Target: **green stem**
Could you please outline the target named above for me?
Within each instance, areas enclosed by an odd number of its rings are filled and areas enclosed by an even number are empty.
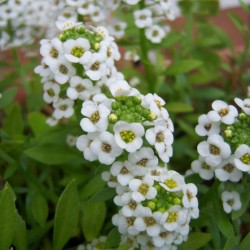
[[[156,75],[155,75],[153,66],[148,57],[148,53],[147,40],[145,36],[145,31],[144,29],[140,29],[139,32],[139,36],[141,55],[141,59],[144,65],[144,67],[145,75],[148,87],[148,91],[151,93],[153,93],[155,92],[155,88],[157,81]],[[144,5],[144,1],[141,1],[140,5],[140,9],[143,9],[145,4]]]

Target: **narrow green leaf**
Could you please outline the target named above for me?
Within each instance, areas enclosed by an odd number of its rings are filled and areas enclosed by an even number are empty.
[[[222,204],[219,203],[218,198],[215,194],[214,196],[213,205],[215,220],[219,230],[226,238],[230,238],[235,239],[233,227],[229,220],[229,218],[222,208]]]
[[[8,249],[13,241],[13,240],[15,233],[17,221],[17,216],[15,204],[15,198],[13,192],[13,191],[8,183],[7,183],[4,188],[0,193],[1,194],[0,199],[0,224],[1,228],[0,233],[0,243],[1,249]]]
[[[51,128],[46,122],[46,117],[42,114],[38,112],[33,112],[28,115],[28,120],[32,130],[35,135],[40,135],[45,133],[49,131]]]
[[[211,239],[211,235],[209,233],[193,232],[195,233],[190,233],[189,237],[187,242],[185,242],[181,245],[180,250],[188,250],[193,249],[191,250],[196,250],[206,245]]]
[[[33,215],[35,219],[39,224],[39,225],[43,227],[45,225],[48,215],[48,205],[46,200],[41,194],[36,192],[33,196],[32,199],[31,207]]]
[[[209,88],[200,89],[200,90],[194,92],[193,95],[195,98],[200,99],[211,99],[213,100],[225,97],[226,94],[225,93],[223,90],[213,87],[209,87]]]
[[[80,194],[80,199],[82,200],[88,198],[93,195],[101,191],[105,185],[106,185],[104,181],[102,180],[101,175],[96,175],[95,177],[91,178],[90,179],[90,180],[84,187],[81,191]]]
[[[66,243],[74,233],[76,229],[77,224],[79,215],[79,200],[77,188],[75,184],[75,180],[72,180],[67,186],[61,195],[59,199],[56,207],[54,227],[53,236],[53,249],[56,250],[61,250]]]
[[[183,74],[200,67],[203,63],[201,62],[203,61],[195,60],[189,59],[191,60],[183,60],[179,62],[171,64],[164,73],[164,74],[168,75],[172,75]]]
[[[82,221],[82,225],[83,233],[85,237],[89,242],[98,236],[104,222],[106,215],[106,206],[104,202],[98,202],[96,203],[89,203],[84,207]]]
[[[24,126],[23,121],[21,109],[20,105],[16,103],[13,103],[9,108],[7,112],[7,118],[4,123],[4,129],[10,136],[14,137],[22,135],[23,133]]]
[[[193,111],[193,107],[190,105],[186,103],[178,102],[168,102],[166,105],[166,107],[169,112],[178,113],[182,113],[191,112]]]
[[[92,196],[88,201],[89,203],[92,202],[101,202],[112,199],[116,194],[115,190],[108,187],[103,188],[100,192],[99,192]]]
[[[0,109],[6,107],[4,106],[8,106],[13,100],[16,94],[17,90],[16,88],[13,88],[9,89],[5,91],[2,93],[2,97],[0,99]]]
[[[108,248],[114,248],[118,246],[120,242],[120,234],[117,228],[113,228],[109,233],[107,236],[107,238],[105,244],[105,249]]]
[[[229,17],[230,19],[238,30],[242,32],[243,31],[247,31],[247,27],[245,23],[245,22],[242,21],[239,16],[233,13],[229,13]]]
[[[16,229],[14,237],[13,244],[15,245],[16,249],[21,250],[26,250],[28,249],[27,242],[27,234],[25,221],[20,217],[22,216],[17,215],[17,222]]]
[[[239,250],[249,250],[250,242],[250,233],[248,233],[243,240],[240,245],[238,249]]]
[[[43,144],[38,146],[32,147],[23,152],[31,158],[43,163],[50,165],[57,165],[67,163],[74,160],[79,159],[79,152],[73,149],[69,149],[66,145],[50,144]]]

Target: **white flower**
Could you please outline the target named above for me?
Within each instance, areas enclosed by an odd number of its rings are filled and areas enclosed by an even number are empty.
[[[79,38],[75,40],[71,39],[69,39],[63,43],[63,48],[65,53],[65,57],[69,62],[78,63],[82,60],[83,60],[86,51],[89,51],[90,47],[90,44],[88,40],[84,38]]]
[[[213,110],[209,112],[207,114],[210,121],[214,122],[218,122],[220,121],[224,123],[229,125],[234,123],[236,116],[237,118],[238,113],[237,109],[232,105],[228,105],[226,102],[219,100],[217,100],[213,102],[212,105]]]
[[[135,228],[139,231],[142,232],[146,231],[149,236],[153,237],[158,236],[161,230],[160,222],[162,215],[160,212],[156,212],[152,213],[151,209],[147,207],[140,207],[139,214],[134,223]]]
[[[235,153],[235,157],[234,162],[237,168],[242,171],[250,173],[250,147],[245,144],[241,144],[236,150]]]
[[[237,105],[248,115],[250,115],[250,98],[249,98],[242,100],[239,98],[235,98],[234,100]]]
[[[135,176],[142,176],[149,172],[150,170],[158,165],[158,158],[154,155],[154,151],[150,148],[148,147],[144,147],[140,149],[140,150],[133,153],[130,153],[128,156],[128,161],[125,162],[125,164],[131,171]]]
[[[111,83],[109,87],[111,94],[115,97],[123,95],[128,95],[130,94],[132,89],[127,82],[128,81],[122,80],[118,80],[118,81]]]
[[[164,105],[165,105],[165,101],[160,97],[156,94],[152,94],[151,93],[147,94],[144,98],[144,101],[143,106],[145,105],[149,107],[150,111],[156,114],[156,115],[160,115],[161,111],[162,110]]]
[[[199,159],[192,162],[191,167],[194,172],[199,174],[200,177],[205,180],[209,180],[213,178],[214,174],[214,168],[210,166],[206,163],[204,158],[200,156],[199,155]]]
[[[76,144],[77,137],[73,135],[69,134],[68,136],[67,134],[66,140],[67,144],[71,147],[75,146]]]
[[[178,191],[182,189],[185,183],[184,178],[184,177],[177,172],[172,170],[169,170],[165,175],[161,176],[160,180],[161,182],[159,183],[162,187],[168,191],[173,192]]]
[[[214,134],[219,134],[220,130],[220,123],[218,122],[212,122],[208,117],[208,115],[204,114],[202,114],[198,119],[198,125],[196,125],[195,130],[198,135],[203,136],[208,136]]]
[[[142,0],[122,0],[125,2],[130,5],[134,5],[140,2]]]
[[[187,216],[187,210],[178,205],[174,205],[176,206],[173,206],[166,212],[162,215],[161,223],[162,223],[164,228],[169,231],[171,232],[176,230],[186,222]]]
[[[127,26],[127,23],[125,22],[118,22],[112,25],[114,26],[111,26],[111,33],[115,38],[119,39],[123,37],[125,33],[125,30]]]
[[[236,211],[239,210],[241,207],[241,202],[240,197],[238,192],[232,191],[233,192],[224,191],[221,196],[222,202],[223,200],[223,207],[225,212],[227,213],[231,213],[233,209],[234,210]]]
[[[50,82],[46,82],[43,86],[43,92],[44,90],[43,98],[46,103],[50,103],[55,102],[58,100],[60,91],[60,85],[56,83]]]
[[[140,60],[140,57],[138,53],[136,52],[138,51],[133,50],[135,51],[126,51],[124,55],[124,59],[130,61],[136,62]]]
[[[79,62],[82,63],[86,72],[85,72],[86,74],[91,80],[96,81],[100,80],[103,77],[107,75],[107,67],[105,63],[103,62],[105,59],[101,54],[97,53],[93,53],[88,60],[89,61],[85,60],[87,57]]]
[[[118,121],[113,127],[115,135],[115,140],[118,146],[123,149],[131,153],[136,151],[137,149],[141,148],[143,142],[142,137],[145,133],[144,128],[140,123],[130,123],[122,121]]]
[[[171,145],[173,142],[173,135],[171,131],[165,127],[161,126],[156,126],[147,130],[145,136],[150,145],[156,146],[155,147],[159,155],[165,151],[167,145]]]
[[[103,180],[106,182],[108,187],[113,188],[118,188],[116,187],[120,186],[115,177],[112,175],[111,174],[109,171],[103,171],[101,175]]]
[[[90,148],[90,146],[91,142],[99,135],[96,133],[89,133],[86,135],[81,135],[81,136],[77,138],[76,142],[76,146],[79,151],[83,152],[84,157],[86,160],[93,161],[97,160],[98,157],[97,156]]]
[[[63,50],[62,43],[59,38],[54,38],[50,41],[48,40],[41,42],[40,52],[41,54],[44,58],[45,63],[49,65],[51,59],[54,60],[60,60],[60,56],[61,58],[63,54]],[[50,60],[47,59],[50,58]]]
[[[129,181],[133,179],[134,177],[134,176],[130,171],[124,164],[125,163],[119,162],[114,162],[110,169],[110,173],[117,178],[117,180],[120,185],[124,186],[128,185]]]
[[[142,205],[134,200],[133,200],[131,192],[126,192],[120,195],[117,195],[114,199],[114,203],[118,206],[122,206],[121,213],[125,216],[127,217],[136,216],[139,214],[140,214],[140,209],[142,206]]]
[[[150,9],[141,9],[143,10],[138,10],[134,11],[135,25],[139,28],[143,28],[151,26],[153,22],[152,17],[152,13]]]
[[[153,237],[152,241],[155,247],[157,247],[161,249],[169,250],[171,249],[171,245],[176,237],[175,232],[170,232],[165,229],[166,228],[161,228],[161,231],[159,235],[155,237]],[[168,247],[166,246],[167,244],[168,246]]]
[[[196,196],[197,194],[197,188],[193,183],[189,183],[185,185],[184,184],[183,191],[183,195],[182,202],[184,207],[187,208],[197,208],[198,206],[198,200]]]
[[[160,43],[165,36],[166,34],[164,30],[165,29],[163,29],[158,25],[153,25],[151,26],[147,28],[146,27],[145,33],[146,37],[153,43]]]
[[[215,174],[218,179],[223,182],[228,181],[237,182],[241,179],[243,174],[241,170],[240,170],[235,166],[234,159],[235,159],[234,155],[228,159],[223,161],[218,168],[215,169]]]
[[[226,159],[230,156],[231,152],[230,146],[228,145],[220,135],[214,134],[210,136],[209,136],[207,140],[207,141],[200,142],[197,147],[198,153],[203,157],[205,157],[205,160],[207,164],[213,167],[218,166],[222,161],[222,160]]]
[[[64,118],[68,118],[73,115],[74,111],[73,107],[74,103],[75,102],[69,99],[58,99],[57,101],[53,103],[54,110],[53,115],[57,120]]]
[[[132,179],[129,183],[129,188],[131,189],[132,193],[132,197],[136,202],[140,202],[145,200],[146,199],[152,199],[156,197],[157,191],[153,186],[154,182],[153,178],[150,177],[152,176],[145,176],[142,180],[136,179]]]
[[[112,223],[116,226],[117,226],[120,233],[123,234],[135,235],[139,234],[139,232],[136,228],[135,230],[134,222],[136,218],[137,217],[132,216],[130,217],[126,217],[119,213],[120,214],[115,214],[112,218]]]
[[[90,144],[90,148],[98,157],[99,162],[104,164],[108,165],[112,164],[119,155],[121,155],[121,154],[123,150],[117,146],[116,142],[115,144],[114,136],[110,133],[106,131],[104,131]]]
[[[93,82],[88,79],[82,79],[81,77],[77,76],[73,76],[70,80],[70,87],[67,88],[67,95],[70,99],[74,100],[78,99],[82,100],[86,100],[89,98],[91,91],[94,87],[93,86]]]
[[[81,112],[86,118],[81,119],[80,125],[83,130],[87,132],[92,132],[99,131],[101,132],[106,130],[108,126],[108,115],[110,114],[110,110],[105,106],[102,104],[97,105],[93,102],[91,101],[87,101],[83,103]]]
[[[56,81],[60,84],[64,84],[68,81],[71,76],[75,75],[76,71],[74,67],[67,61],[63,59],[61,59],[57,61],[51,60],[48,64],[48,60],[46,63],[50,66],[51,71],[54,73],[54,77]]]
[[[78,26],[82,24],[82,22],[78,22],[76,23],[73,21],[71,20],[70,20],[63,22],[57,21],[56,24],[57,28],[62,31],[64,31]]]

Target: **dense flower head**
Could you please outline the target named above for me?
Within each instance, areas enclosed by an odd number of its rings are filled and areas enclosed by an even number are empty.
[[[115,204],[121,208],[117,214],[113,216],[112,223],[117,226],[119,231],[124,236],[123,241],[129,240],[132,245],[140,246],[143,248],[150,245],[155,248],[170,249],[175,246],[180,244],[186,239],[189,232],[189,223],[192,218],[197,218],[199,214],[197,195],[197,187],[193,184],[186,184],[183,176],[172,170],[168,170],[156,165],[152,168],[149,168],[147,173],[140,177],[135,175],[129,166],[120,168],[124,175],[127,175],[130,170],[130,176],[125,183],[120,181],[115,168],[111,169],[111,174],[116,175],[118,184],[116,187],[117,195],[114,199]],[[103,172],[103,178],[107,181],[107,175]],[[123,188],[119,187],[120,184]]]
[[[250,124],[249,107],[250,99],[241,100],[240,98],[235,98],[235,101],[241,110],[239,113],[235,106],[226,104],[226,102],[218,100],[213,102],[212,106],[213,110],[209,111],[207,115],[204,114],[199,117],[198,125],[196,127],[196,132],[201,136],[205,136],[207,137],[206,141],[199,143],[197,148],[199,155],[199,160],[194,161],[192,164],[192,170],[200,175],[204,179],[211,179],[214,175],[222,182],[227,181],[238,182],[242,177],[244,172],[250,173]]]
[[[128,166],[130,161],[133,165],[152,165],[151,161],[164,162],[168,162],[172,154],[173,132],[173,127],[167,111],[163,106],[166,103],[158,96],[149,94],[145,96],[141,95],[136,89],[131,88],[125,80],[120,80],[110,84],[110,93],[114,98],[109,98],[103,94],[93,95],[92,100],[88,100],[83,103],[81,112],[83,116],[80,125],[83,131],[88,134],[79,137],[79,145],[78,149],[82,151],[85,157],[89,160],[94,160],[98,159],[101,163],[109,165],[116,161],[125,160]],[[81,143],[81,140],[88,140],[89,135],[93,135],[94,139],[85,144]],[[98,157],[88,157],[89,150]],[[105,157],[100,156],[105,152]]]
[[[113,80],[122,78],[121,74],[117,72],[114,62],[120,58],[118,48],[114,41],[113,37],[109,36],[108,31],[103,27],[87,29],[81,24],[77,24],[71,21],[66,23],[61,27],[62,31],[60,35],[50,40],[42,40],[41,45],[40,52],[42,56],[42,64],[36,67],[35,72],[39,74],[42,78],[44,93],[44,99],[47,103],[51,103],[55,110],[52,115],[53,119],[57,121],[63,118],[69,118],[74,112],[69,112],[65,115],[61,113],[62,109],[67,110],[66,107],[62,107],[59,102],[63,102],[60,100],[72,100],[70,101],[64,101],[69,106],[73,108],[74,102],[79,99],[83,101],[88,100],[94,95],[101,92],[101,88],[105,85],[109,85]]]

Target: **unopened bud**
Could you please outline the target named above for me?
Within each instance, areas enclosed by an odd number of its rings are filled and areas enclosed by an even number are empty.
[[[151,112],[149,112],[151,113],[147,116],[148,120],[152,121],[156,119],[157,117],[157,115],[155,113]]]
[[[155,202],[151,201],[149,201],[148,200],[147,205],[150,209],[154,210],[156,205]]]
[[[232,130],[228,129],[227,128],[224,132],[225,137],[230,138],[228,137],[232,137]]]
[[[110,114],[109,117],[108,117],[110,122],[113,123],[117,122],[118,118],[115,114]]]

